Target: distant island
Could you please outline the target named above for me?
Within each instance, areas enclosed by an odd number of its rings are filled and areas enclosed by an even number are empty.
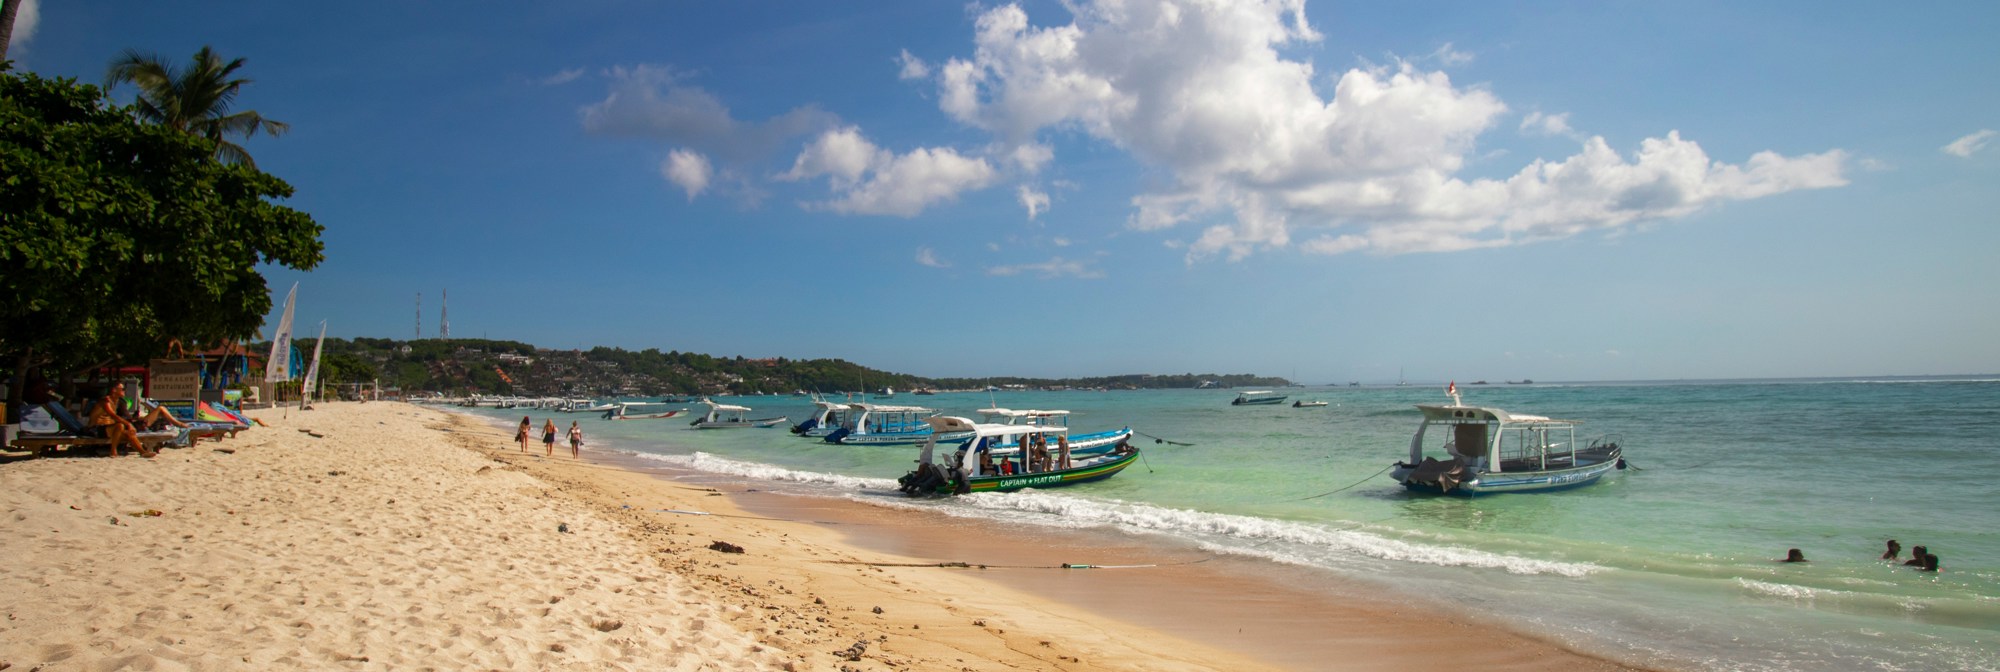
[[[1279,387],[1291,384],[1287,379],[1246,374],[1140,374],[1056,379],[1010,376],[971,378],[931,378],[879,370],[838,359],[810,359],[725,357],[651,349],[635,351],[600,346],[584,350],[547,349],[516,341],[477,339],[434,339],[400,340],[361,337],[352,339],[326,338],[321,379],[329,384],[376,383],[410,393],[612,396],[788,394],[797,391],[832,393],[873,392],[886,387],[899,391],[1009,389],[1161,389],[1207,387]],[[269,343],[248,346],[250,352],[268,352]],[[310,349],[311,339],[297,341],[297,347]]]

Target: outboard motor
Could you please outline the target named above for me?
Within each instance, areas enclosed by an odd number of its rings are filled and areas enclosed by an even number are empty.
[[[831,433],[824,437],[824,441],[828,443],[839,443],[843,438],[851,433],[848,428],[843,427]]]

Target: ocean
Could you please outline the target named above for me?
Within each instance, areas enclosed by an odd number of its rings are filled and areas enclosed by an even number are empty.
[[[614,449],[680,466],[756,479],[764,489],[849,498],[879,506],[922,507],[952,515],[1140,535],[1324,572],[1500,622],[1608,659],[1643,665],[1709,670],[2000,670],[2000,378],[1900,377],[1879,379],[1649,382],[1458,386],[1466,404],[1583,421],[1579,436],[1617,435],[1631,467],[1591,487],[1551,493],[1445,497],[1408,493],[1381,470],[1407,455],[1408,440],[1421,418],[1413,405],[1450,403],[1441,386],[1303,387],[1278,390],[1292,399],[1327,400],[1327,407],[1231,406],[1234,390],[965,392],[893,399],[970,417],[987,406],[1071,410],[1073,432],[1133,427],[1145,461],[1106,481],[1052,490],[912,501],[894,494],[895,479],[910,469],[917,446],[841,446],[793,436],[783,428],[689,431],[686,419],[610,422],[593,415],[526,411],[535,422],[581,420],[593,449]],[[1943,572],[1926,574],[1878,559],[1889,538],[1939,554]],[[804,397],[718,397],[797,422],[812,410]],[[525,411],[481,408],[479,414],[510,422]],[[1800,548],[1810,563],[1778,563],[1788,548]]]

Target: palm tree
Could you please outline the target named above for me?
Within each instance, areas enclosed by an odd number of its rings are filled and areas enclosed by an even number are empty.
[[[288,124],[264,118],[254,110],[230,113],[229,108],[240,89],[252,80],[230,77],[246,60],[240,57],[226,63],[207,45],[194,55],[192,64],[185,69],[176,69],[156,56],[129,50],[111,63],[106,78],[107,90],[127,81],[139,88],[137,106],[139,114],[146,119],[215,141],[217,159],[255,166],[254,161],[242,147],[227,140],[225,136],[251,136],[261,129],[268,135],[279,136],[289,129]]]

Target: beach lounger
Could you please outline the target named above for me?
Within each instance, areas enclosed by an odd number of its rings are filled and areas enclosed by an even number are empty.
[[[202,419],[199,409],[206,404],[186,400],[156,401],[159,407],[164,408],[176,419],[188,425],[190,439],[197,439],[202,437],[223,438],[230,438],[246,427],[233,422],[215,422]]]
[[[41,456],[54,449],[64,447],[110,445],[111,441],[107,438],[86,434],[84,424],[59,404],[49,403],[42,406],[56,421],[61,431],[54,433],[24,433],[10,442],[10,446]],[[179,436],[179,431],[162,430],[158,431],[142,431],[138,433],[139,442],[150,450]]]

